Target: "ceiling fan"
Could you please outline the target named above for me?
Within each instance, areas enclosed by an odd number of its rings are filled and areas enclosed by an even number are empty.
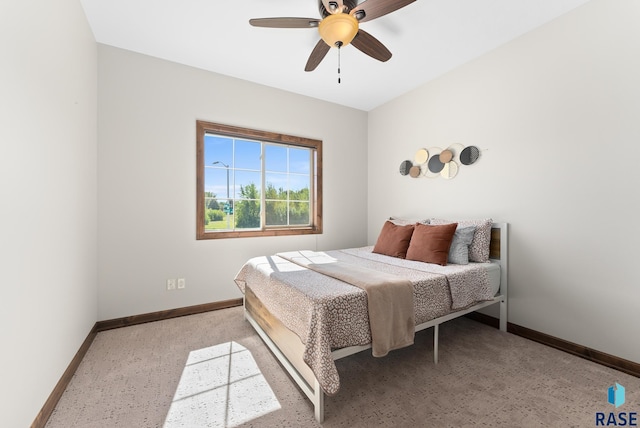
[[[318,28],[321,38],[311,53],[304,71],[314,71],[332,47],[342,48],[350,43],[359,50],[373,58],[383,62],[389,60],[392,54],[383,44],[370,34],[359,28],[359,23],[369,21],[403,8],[416,0],[366,0],[358,4],[356,0],[319,0],[319,9],[322,19],[287,17],[250,19],[250,25],[258,27],[281,28]]]

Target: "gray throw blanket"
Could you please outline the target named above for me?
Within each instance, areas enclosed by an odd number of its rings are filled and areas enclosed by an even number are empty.
[[[372,355],[377,358],[387,355],[389,351],[411,345],[414,341],[415,327],[414,300],[414,288],[411,281],[395,275],[336,260],[324,253],[309,251],[293,251],[295,252],[279,253],[278,256],[309,269],[348,283],[362,289],[367,293],[369,322],[372,340]]]

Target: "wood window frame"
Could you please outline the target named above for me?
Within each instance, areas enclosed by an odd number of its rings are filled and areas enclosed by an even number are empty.
[[[196,169],[197,173],[196,196],[196,240],[272,236],[282,236],[316,234],[322,234],[322,141],[313,139],[252,129],[197,120],[196,125],[197,145],[196,154],[197,162]],[[313,179],[313,186],[310,190],[312,206],[310,216],[311,226],[293,226],[273,227],[265,228],[263,224],[260,230],[205,231],[205,200],[204,165],[205,154],[204,147],[205,133],[212,133],[224,136],[257,140],[263,142],[268,142],[313,149],[316,155],[312,173]]]

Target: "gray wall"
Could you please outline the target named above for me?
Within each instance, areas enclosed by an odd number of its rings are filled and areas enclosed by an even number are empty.
[[[0,226],[2,291],[0,317],[2,351],[0,355],[0,425],[8,427],[25,427],[30,425],[84,340],[97,319],[97,159],[97,47],[78,0],[3,1],[0,14],[0,183]]]
[[[562,17],[375,110],[369,114],[369,179],[368,240],[373,244],[386,215],[421,217],[474,218],[487,217],[511,223],[509,320],[514,323],[640,363],[637,315],[640,311],[640,276],[637,269],[637,243],[640,239],[638,189],[640,170],[635,164],[640,157],[640,25],[640,3],[633,0],[594,0]],[[461,168],[457,177],[452,180],[402,177],[397,166],[421,147],[445,147],[454,143],[478,146],[483,151],[477,164]]]
[[[99,45],[99,297],[99,319],[101,320],[242,297],[232,279],[244,262],[253,256],[300,248],[325,249],[366,244],[367,172],[367,113],[104,45]],[[197,119],[323,140],[324,189],[323,222],[323,235],[195,241],[196,196],[195,129]],[[186,278],[186,289],[166,291],[166,278]]]

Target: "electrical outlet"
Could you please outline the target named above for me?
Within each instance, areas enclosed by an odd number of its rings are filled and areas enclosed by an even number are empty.
[[[175,290],[176,288],[176,280],[174,279],[167,279],[167,290]]]
[[[178,278],[177,283],[177,288],[180,289],[184,289],[186,286],[186,279],[184,278]]]

